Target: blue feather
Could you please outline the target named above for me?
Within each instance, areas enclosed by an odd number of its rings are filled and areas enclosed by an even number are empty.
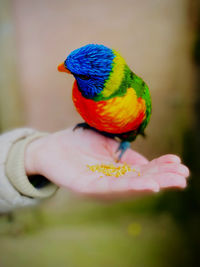
[[[64,63],[67,68],[71,71],[77,81],[79,89],[84,97],[89,98],[93,98],[103,90],[105,82],[108,78],[112,70],[112,66],[113,60],[115,56],[112,50],[104,45],[94,44],[89,44],[73,51],[67,58]],[[80,77],[81,74],[87,76],[87,79],[85,80]]]

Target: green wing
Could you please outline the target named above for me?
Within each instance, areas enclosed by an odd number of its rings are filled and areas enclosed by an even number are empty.
[[[134,89],[138,98],[140,97],[145,100],[146,108],[146,117],[138,129],[128,133],[126,133],[123,135],[122,135],[121,139],[124,140],[131,142],[135,140],[138,134],[140,134],[144,136],[144,131],[146,127],[149,122],[151,114],[152,109],[150,92],[148,87],[144,81],[130,70],[128,66],[126,66],[126,76],[120,87],[120,92],[123,96],[125,90],[130,87]]]
[[[144,99],[145,100],[146,108],[146,117],[145,119],[137,130],[133,131],[129,139],[134,140],[138,133],[144,135],[144,130],[146,127],[150,119],[151,113],[151,98],[150,93],[148,87],[144,81],[130,70],[130,68],[126,65],[125,64],[124,73],[124,77],[117,91],[113,92],[113,94],[108,97],[104,97],[100,94],[94,98],[93,99],[94,101],[107,100],[117,96],[122,96],[126,94],[127,90],[127,88],[131,88],[130,87],[134,89],[138,98],[140,97]]]
[[[137,97],[140,97],[145,100],[146,108],[146,117],[142,124],[140,126],[138,130],[138,134],[140,134],[144,135],[144,131],[146,127],[149,122],[152,110],[151,98],[148,86],[146,84],[141,78],[136,75],[131,71],[132,80],[131,83],[131,87],[136,91]]]

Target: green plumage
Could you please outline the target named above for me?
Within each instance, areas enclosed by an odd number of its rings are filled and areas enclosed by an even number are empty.
[[[117,96],[122,96],[126,94],[128,88],[133,88],[135,91],[138,98],[140,97],[145,100],[146,108],[146,117],[145,119],[137,130],[130,133],[126,139],[126,140],[130,141],[134,141],[137,135],[140,134],[144,136],[144,131],[150,119],[152,107],[151,102],[151,98],[150,93],[148,87],[144,81],[142,79],[132,72],[130,68],[126,65],[125,64],[124,73],[124,77],[118,89],[112,94],[108,97],[104,97],[100,94],[92,99],[95,101],[98,101],[107,100]]]

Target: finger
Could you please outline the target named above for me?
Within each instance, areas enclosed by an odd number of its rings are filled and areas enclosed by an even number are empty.
[[[172,163],[161,163],[151,162],[146,166],[142,166],[142,172],[145,174],[149,174],[164,173],[169,172],[181,175],[185,177],[188,177],[189,175],[189,170],[186,166],[182,164]]]
[[[164,173],[162,174],[158,174],[154,176],[155,182],[156,180],[159,184],[161,188],[167,188],[172,187],[181,188],[185,188],[187,184],[186,181],[186,179],[182,176],[177,174],[169,173]]]
[[[156,159],[152,160],[152,162],[155,161],[158,163],[180,163],[181,161],[179,157],[175,155],[171,154],[168,154],[164,155]]]
[[[182,164],[172,163],[171,164],[167,163],[168,164],[164,163],[166,164],[161,164],[159,167],[159,171],[163,173],[165,172],[169,172],[174,173],[181,175],[185,177],[188,177],[189,175],[189,170],[186,166]]]

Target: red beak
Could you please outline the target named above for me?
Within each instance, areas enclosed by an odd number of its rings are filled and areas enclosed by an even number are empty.
[[[68,70],[64,64],[65,63],[60,63],[62,64],[59,64],[57,68],[59,70],[57,71],[64,72],[71,74],[72,73]]]

